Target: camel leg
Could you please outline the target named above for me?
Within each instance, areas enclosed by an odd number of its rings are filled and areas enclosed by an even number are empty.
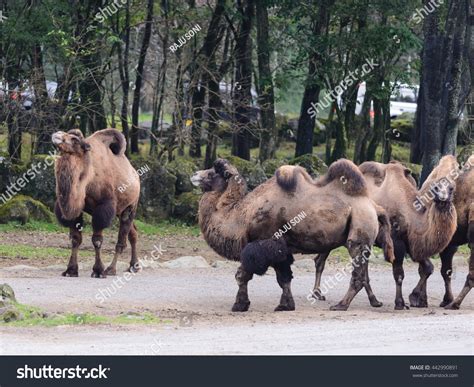
[[[383,302],[378,301],[370,285],[369,273],[368,272],[368,265],[366,265],[365,279],[364,286],[365,289],[369,299],[370,305],[373,307],[379,307],[383,306]]]
[[[83,223],[79,222],[75,224],[79,227],[74,226],[70,228],[70,236],[72,248],[70,259],[66,271],[62,272],[62,276],[69,277],[78,277],[78,263],[77,261],[79,248],[82,242],[82,232],[79,230],[82,230],[82,224]]]
[[[138,234],[136,226],[134,222],[133,221],[129,232],[128,237],[131,247],[131,257],[130,266],[128,270],[130,272],[136,272],[140,269],[139,262],[137,256],[137,250],[136,248],[137,244]]]
[[[100,252],[103,240],[103,230],[98,231],[94,230],[92,238],[92,242],[95,250],[95,261],[92,272],[91,277],[96,278],[106,278],[106,275],[102,261],[101,262]]]
[[[402,286],[404,278],[404,273],[403,264],[406,252],[406,248],[403,242],[399,240],[394,240],[394,246],[395,260],[392,265],[393,276],[395,281],[396,287],[395,310],[400,310],[409,309],[408,305],[405,302],[402,291]]]
[[[106,275],[116,275],[116,265],[119,257],[123,252],[126,247],[126,241],[129,234],[133,219],[133,207],[129,206],[121,213],[119,218],[120,222],[118,235],[118,239],[115,248],[115,252],[113,260],[105,272]]]
[[[295,310],[295,303],[292,295],[291,288],[291,281],[293,277],[291,267],[291,263],[295,260],[290,256],[291,258],[284,262],[273,265],[276,272],[277,280],[279,285],[282,289],[282,294],[279,305],[275,309],[275,311],[291,311]]]
[[[353,299],[365,285],[366,280],[368,273],[368,257],[364,256],[365,251],[371,253],[366,244],[358,244],[354,245],[354,242],[348,244],[348,249],[351,256],[353,269],[349,288],[343,299],[336,305],[330,307],[330,310],[337,311],[346,311]]]
[[[248,297],[248,287],[247,285],[254,275],[245,271],[242,266],[239,266],[235,276],[239,289],[236,298],[236,300],[232,308],[232,312],[244,312],[249,309],[250,301]]]
[[[320,287],[321,280],[322,274],[323,273],[326,261],[330,253],[326,253],[322,254],[318,254],[314,259],[316,271],[314,288],[312,294],[313,298],[324,301],[326,300],[325,296],[323,295],[322,294]]]
[[[467,276],[465,284],[459,295],[455,298],[453,302],[446,306],[446,309],[459,309],[462,302],[469,292],[474,285],[474,243],[470,243],[471,254],[469,264],[469,272]]]
[[[417,285],[409,296],[410,306],[415,307],[428,307],[427,294],[427,281],[429,277],[433,272],[433,265],[429,258],[419,261],[419,267],[418,271],[420,276],[420,279]]]
[[[444,280],[445,286],[445,294],[443,300],[439,306],[444,307],[451,303],[454,299],[451,287],[452,265],[453,257],[459,247],[454,245],[449,245],[445,250],[440,253],[440,256],[442,264],[441,269],[441,274]]]

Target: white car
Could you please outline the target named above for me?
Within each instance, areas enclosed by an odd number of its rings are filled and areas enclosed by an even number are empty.
[[[415,113],[417,108],[417,101],[419,90],[419,85],[396,84],[398,85],[391,84],[393,91],[390,100],[390,115],[392,119],[404,113]],[[366,83],[362,82],[359,86],[356,109],[356,114],[360,116],[366,90]],[[371,108],[371,115],[373,118],[373,105]]]

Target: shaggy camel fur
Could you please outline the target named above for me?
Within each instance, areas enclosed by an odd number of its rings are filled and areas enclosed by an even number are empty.
[[[131,255],[130,270],[134,269],[137,262],[136,248],[137,232],[134,222],[140,191],[139,176],[124,154],[126,143],[124,136],[116,129],[104,129],[84,138],[80,130],[74,129],[68,132],[57,132],[52,135],[52,141],[61,156],[55,162],[56,196],[55,213],[60,223],[70,228],[70,238],[72,242],[72,253],[66,271],[62,273],[63,276],[78,277],[77,253],[82,242],[83,212],[89,213],[92,217],[93,234],[92,241],[95,251],[95,263],[93,267],[92,277],[103,278],[108,274],[116,275],[116,262],[126,246],[127,235],[131,245]],[[115,216],[119,217],[120,224],[118,238],[112,263],[105,270],[100,255],[103,239],[103,229],[110,226]],[[117,187],[127,187],[119,191]]]
[[[379,232],[378,214],[375,207],[367,195],[366,183],[356,166],[347,160],[340,160],[330,166],[328,173],[317,181],[313,180],[302,167],[283,166],[278,169],[275,176],[248,193],[244,180],[227,160],[218,159],[211,169],[196,172],[191,179],[193,184],[202,188],[203,194],[199,204],[199,225],[206,241],[217,253],[229,259],[242,261],[235,277],[239,287],[233,311],[247,311],[250,304],[247,287],[254,274],[262,274],[271,266],[275,269],[278,283],[283,290],[280,303],[275,310],[294,310],[295,306],[291,291],[293,253],[322,253],[343,245],[347,247],[353,260],[354,268],[349,289],[341,302],[330,309],[337,310],[346,310],[355,296],[363,286],[368,286],[367,256]],[[386,256],[394,258],[388,218],[385,219],[380,230],[384,235]],[[306,214],[306,220],[294,221],[301,213]],[[277,233],[286,224],[292,224],[284,233]]]
[[[375,162],[366,162],[360,165],[359,169],[363,173],[368,185],[369,196],[378,204],[385,209],[390,218],[392,229],[392,236],[395,249],[395,260],[393,264],[393,274],[396,284],[395,310],[408,308],[402,296],[402,285],[404,277],[403,263],[404,257],[408,253],[414,261],[419,263],[419,282],[409,297],[411,307],[427,307],[426,285],[428,277],[432,274],[433,268],[430,257],[446,248],[455,231],[457,218],[453,203],[454,182],[447,179],[449,171],[458,169],[456,159],[452,156],[445,156],[429,177],[431,180],[426,189],[417,190],[415,180],[410,176],[410,171],[398,162],[383,164]],[[315,257],[316,275],[314,294],[316,298],[320,298],[320,282],[325,263],[329,253]]]
[[[456,181],[456,189],[454,197],[454,203],[457,214],[457,229],[452,239],[447,248],[440,253],[442,264],[441,273],[445,283],[445,294],[440,306],[450,309],[459,309],[463,300],[474,284],[474,156],[472,154],[461,170],[456,173],[453,177]],[[471,251],[469,265],[469,272],[464,286],[458,297],[454,299],[451,287],[452,263],[453,257],[459,246],[467,243]]]

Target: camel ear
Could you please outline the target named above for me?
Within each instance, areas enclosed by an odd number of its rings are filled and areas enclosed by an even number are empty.
[[[213,165],[215,172],[224,178],[228,178],[230,176],[225,176],[228,175],[226,166],[230,163],[226,160],[224,159],[216,159]]]
[[[84,138],[83,134],[80,129],[72,129],[67,132],[69,134],[70,134],[74,135],[80,138]]]

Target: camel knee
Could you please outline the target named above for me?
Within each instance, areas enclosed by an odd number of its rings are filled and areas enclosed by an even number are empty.
[[[426,277],[428,277],[432,274],[434,270],[434,266],[431,262],[430,260],[426,260],[421,266],[421,270]]]
[[[93,235],[92,238],[92,243],[95,249],[100,249],[102,245],[103,239],[103,237],[98,235]]]
[[[126,244],[124,243],[117,243],[115,247],[115,252],[118,253],[122,253],[125,248],[126,248]]]
[[[120,220],[123,222],[130,222],[132,221],[134,217],[134,213],[133,208],[132,206],[128,206],[120,215]]]
[[[82,237],[81,233],[77,232],[78,233],[74,233],[70,236],[72,247],[73,248],[78,248],[82,243]]]

